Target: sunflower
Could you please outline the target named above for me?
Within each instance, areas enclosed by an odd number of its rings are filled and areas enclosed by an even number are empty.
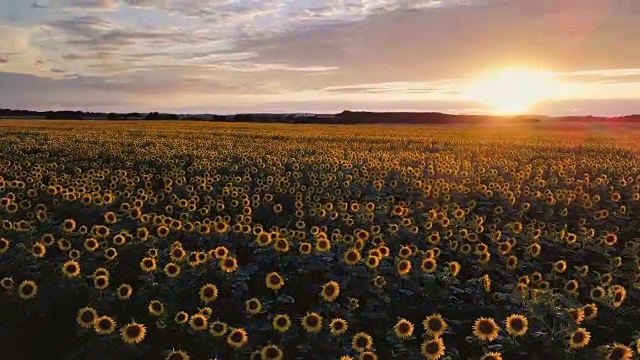
[[[322,329],[323,320],[322,316],[315,312],[308,313],[302,318],[301,323],[306,332],[318,332]]]
[[[448,325],[440,314],[434,314],[429,316],[428,316],[423,320],[422,324],[424,329],[430,336],[437,337],[441,336],[447,328]]]
[[[380,245],[378,248],[378,250],[383,258],[389,256],[390,252],[390,250],[387,246],[383,245]]]
[[[278,346],[274,345],[267,345],[260,350],[261,358],[263,360],[282,360],[284,356],[283,352]]]
[[[439,359],[443,356],[445,352],[445,348],[443,340],[439,337],[435,337],[425,341],[421,343],[420,350],[423,357],[429,360],[435,360]]]
[[[78,262],[74,260],[69,260],[62,265],[61,271],[64,276],[68,278],[74,278],[80,275],[80,266]]]
[[[380,262],[380,258],[376,256],[373,255],[369,255],[367,258],[366,262],[366,266],[371,269],[374,269],[378,267]]]
[[[300,254],[305,255],[306,255],[310,254],[312,250],[312,246],[311,243],[305,242],[301,242],[299,245],[299,250]]]
[[[535,258],[539,256],[541,252],[541,245],[537,243],[534,243],[530,245],[528,249],[530,255]]]
[[[164,268],[164,272],[167,276],[171,278],[175,278],[180,275],[181,270],[180,266],[174,263],[171,262],[166,264]]]
[[[571,294],[577,295],[578,293],[578,283],[577,281],[572,279],[573,280],[570,280],[565,284],[564,289],[567,292]]]
[[[186,254],[185,250],[181,247],[173,247],[170,251],[170,256],[171,260],[175,262],[179,262],[183,260],[185,258]]]
[[[114,332],[116,328],[116,323],[111,317],[107,316],[99,316],[95,321],[93,325],[95,332],[101,335],[105,335],[110,334]]]
[[[461,269],[461,266],[457,261],[447,262],[449,273],[450,273],[452,277],[456,277]]]
[[[143,242],[149,239],[149,231],[148,229],[144,227],[141,227],[137,229],[135,233],[137,238]]]
[[[361,257],[361,255],[359,251],[355,248],[352,248],[345,252],[343,258],[345,263],[349,265],[355,265],[360,261]]]
[[[490,254],[488,251],[484,251],[479,254],[479,256],[478,260],[480,264],[488,264],[490,260],[491,255]]]
[[[187,312],[183,311],[178,311],[174,317],[174,321],[179,324],[185,324],[189,320],[189,316]]]
[[[1,280],[0,281],[0,286],[6,290],[10,290],[12,289],[14,285],[14,281],[12,277],[6,277]]]
[[[332,302],[336,300],[339,295],[340,291],[340,287],[338,283],[334,281],[329,281],[329,282],[323,285],[321,291],[320,296],[321,294],[322,299],[328,302]]]
[[[4,238],[0,238],[0,254],[2,254],[6,253],[9,249],[9,247],[11,244],[8,240]]]
[[[347,321],[341,318],[335,318],[330,322],[329,326],[331,334],[335,336],[344,334],[348,329],[348,326]]]
[[[584,319],[585,318],[584,311],[583,309],[576,308],[572,308],[568,310],[568,312],[573,321],[577,324],[581,323]]]
[[[117,217],[115,213],[111,211],[105,213],[104,216],[105,223],[109,224],[113,224],[117,221]]]
[[[611,300],[611,305],[616,308],[621,306],[622,304],[626,298],[626,289],[620,285],[616,285],[611,287],[609,291],[609,295]]]
[[[248,300],[245,303],[245,310],[251,315],[255,315],[260,313],[262,309],[262,305],[258,298],[253,298]]]
[[[271,243],[272,240],[270,235],[268,232],[260,231],[262,232],[258,233],[255,240],[258,245],[262,247],[267,246]]]
[[[491,279],[488,274],[486,274],[480,279],[482,280],[482,284],[484,289],[487,293],[491,291]]]
[[[567,268],[567,264],[566,261],[562,260],[559,260],[553,264],[553,271],[557,273],[563,273],[565,272]]]
[[[161,238],[164,238],[168,236],[170,231],[169,227],[162,225],[156,229],[156,235]]]
[[[510,335],[516,337],[523,336],[526,332],[528,328],[528,319],[524,316],[516,314],[507,317],[505,322],[507,331]]]
[[[585,320],[591,320],[597,317],[598,312],[598,308],[596,304],[595,303],[591,303],[586,305],[582,308],[585,318]]]
[[[224,322],[217,320],[211,323],[209,330],[210,334],[214,337],[218,338],[223,336],[227,333],[228,327],[228,325]]]
[[[248,341],[248,337],[246,332],[244,329],[240,328],[235,328],[230,331],[228,336],[226,340],[229,345],[235,349],[238,349],[245,345]]]
[[[633,355],[633,351],[627,346],[622,344],[614,343],[610,348],[606,355],[606,360],[627,360],[631,359]]]
[[[612,246],[616,244],[618,240],[618,238],[616,234],[614,233],[607,233],[607,234],[603,236],[603,240],[604,244],[608,246]]]
[[[604,288],[600,286],[596,286],[590,290],[590,296],[592,300],[597,301],[601,301],[605,298],[606,292]]]
[[[291,321],[288,315],[284,314],[280,314],[275,316],[272,322],[272,327],[277,331],[281,333],[288,331],[291,325]]]
[[[109,248],[105,249],[104,255],[107,260],[112,260],[116,258],[118,254],[116,249],[111,247],[112,248]]]
[[[402,318],[398,320],[398,322],[393,326],[394,333],[398,338],[403,339],[407,339],[411,337],[413,335],[414,327],[413,323],[403,318]]]
[[[164,305],[161,301],[157,300],[151,300],[148,306],[148,311],[151,315],[158,316],[162,315],[164,312]]]
[[[97,311],[93,308],[89,307],[84,307],[79,310],[77,314],[76,321],[82,328],[92,328],[94,325],[98,317]]]
[[[373,281],[374,286],[375,286],[378,288],[383,288],[386,284],[386,278],[382,276],[378,275],[379,276],[375,276],[372,281]]]
[[[488,342],[494,341],[498,336],[500,329],[496,323],[492,318],[487,318],[481,317],[476,320],[473,326],[473,334],[480,340]]]
[[[569,347],[572,349],[579,349],[585,347],[589,342],[591,337],[589,332],[584,328],[578,328],[570,334],[569,339]]]
[[[140,268],[145,272],[150,272],[156,269],[156,260],[153,258],[149,257],[145,257],[141,260],[140,264]]]
[[[207,283],[200,288],[199,293],[200,300],[204,302],[204,303],[208,303],[213,301],[217,299],[218,295],[218,290],[217,286],[209,283]]]
[[[490,353],[485,353],[481,358],[480,360],[501,360],[503,359],[501,354],[497,352],[488,352]]]
[[[289,251],[289,244],[287,240],[283,238],[277,238],[274,243],[274,247],[276,251],[281,253],[285,253]]]
[[[43,243],[37,242],[33,245],[31,252],[32,254],[35,258],[42,258],[45,256],[46,252],[46,248]]]
[[[377,360],[378,358],[376,354],[374,352],[370,351],[364,351],[359,354],[358,360]]]
[[[434,272],[437,268],[437,263],[435,259],[430,257],[428,257],[423,259],[421,266],[422,271],[426,273],[430,273]]]
[[[358,332],[352,337],[351,344],[353,349],[359,352],[369,351],[373,346],[373,338],[368,333],[364,332]]]
[[[62,224],[61,227],[64,232],[72,232],[75,230],[76,226],[76,222],[72,219],[65,219]]]
[[[276,272],[270,272],[266,277],[265,281],[267,288],[268,288],[275,291],[279,290],[284,284],[284,279]]]
[[[93,272],[92,277],[96,277],[103,276],[109,277],[110,275],[109,271],[106,268],[100,267]]]
[[[409,274],[411,270],[412,265],[410,260],[409,260],[404,259],[399,261],[396,267],[397,273],[402,276],[405,276]]]
[[[236,258],[229,256],[228,256],[224,258],[219,262],[219,268],[220,266],[221,270],[228,274],[230,274],[234,272],[238,269],[238,266]]]
[[[207,317],[202,314],[195,314],[191,316],[189,320],[189,324],[192,329],[197,331],[201,331],[206,330],[208,326],[208,322]]]
[[[94,285],[95,288],[99,290],[103,290],[107,288],[109,284],[109,277],[105,276],[98,276],[93,279]]]
[[[518,258],[514,255],[510,255],[507,259],[507,265],[506,263],[507,268],[511,269],[511,270],[515,269],[518,263]]]
[[[173,349],[167,353],[167,355],[164,360],[189,360],[190,358],[188,354],[185,351],[181,350],[175,350]]]
[[[324,253],[329,251],[331,247],[331,245],[330,240],[329,240],[325,238],[319,238],[316,243],[315,249],[317,252]]]
[[[141,324],[134,322],[128,324],[121,328],[120,332],[121,338],[125,343],[130,344],[137,344],[144,340],[147,330],[144,324]]]
[[[199,308],[199,313],[206,317],[208,319],[210,318],[213,313],[213,309],[210,307],[202,307],[204,308]]]
[[[344,355],[340,357],[339,360],[354,360],[354,358],[350,356],[346,355]]]

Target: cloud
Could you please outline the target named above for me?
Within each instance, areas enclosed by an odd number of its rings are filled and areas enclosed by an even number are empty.
[[[602,12],[602,1],[570,2],[574,8],[546,0],[541,1],[545,6],[528,8],[519,5],[529,1],[476,1],[469,6],[437,8],[427,10],[378,12],[360,21],[331,26],[322,26],[266,39],[244,41],[237,45],[239,50],[255,52],[263,62],[285,62],[300,66],[315,64],[338,67],[337,81],[348,83],[401,81],[426,81],[441,77],[461,77],[472,76],[486,68],[522,64],[565,71],[600,68],[623,68],[636,66],[640,51],[640,34],[634,24],[637,18],[625,13],[619,2],[609,2],[610,10]]]
[[[347,92],[386,93],[387,92],[412,93],[432,93],[453,94],[457,94],[459,90],[459,83],[452,80],[440,80],[442,81],[424,82],[393,82],[370,84],[362,84],[342,86],[331,86],[322,90],[329,92],[336,92],[340,93]]]
[[[59,104],[88,103],[98,106],[156,106],[161,98],[163,106],[181,108],[210,106],[231,109],[303,108],[335,109],[361,106],[374,109],[406,107],[414,109],[474,109],[474,105],[457,100],[461,85],[485,70],[521,64],[553,71],[563,81],[575,85],[575,99],[621,99],[640,98],[637,60],[640,56],[640,29],[636,26],[640,1],[568,0],[564,1],[470,0],[319,0],[315,1],[243,0],[37,0],[35,9],[30,2],[0,1],[0,33],[6,41],[0,42],[0,69],[6,85],[9,73],[22,75],[12,79],[25,84],[14,87],[24,93],[7,98],[23,103]],[[44,90],[55,92],[55,96],[46,97]]]

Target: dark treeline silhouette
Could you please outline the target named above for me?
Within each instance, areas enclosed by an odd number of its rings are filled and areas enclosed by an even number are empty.
[[[268,114],[246,113],[231,115],[199,114],[180,114],[155,112],[145,113],[132,112],[128,113],[114,113],[71,111],[41,111],[0,109],[0,118],[28,118],[76,120],[174,120],[189,121],[242,122],[308,124],[477,124],[497,121],[512,123],[531,123],[550,122],[573,123],[623,123],[640,122],[640,114],[617,117],[573,116],[560,117],[532,116],[523,116],[503,117],[484,115],[459,115],[434,112],[380,112],[350,111],[346,110],[337,114]]]

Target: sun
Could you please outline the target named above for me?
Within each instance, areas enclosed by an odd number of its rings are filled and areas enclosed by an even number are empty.
[[[463,90],[462,95],[468,100],[480,103],[487,107],[494,113],[502,115],[518,115],[527,113],[534,105],[543,101],[552,99],[562,92],[563,86],[554,76],[553,72],[520,68],[508,68],[488,73],[472,82]]]

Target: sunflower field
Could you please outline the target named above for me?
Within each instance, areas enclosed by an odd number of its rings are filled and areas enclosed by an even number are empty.
[[[640,155],[639,132],[594,133],[584,129],[545,129],[523,126],[497,128],[228,124],[185,122],[8,121],[0,122],[0,359],[140,359],[383,360],[640,359]]]

